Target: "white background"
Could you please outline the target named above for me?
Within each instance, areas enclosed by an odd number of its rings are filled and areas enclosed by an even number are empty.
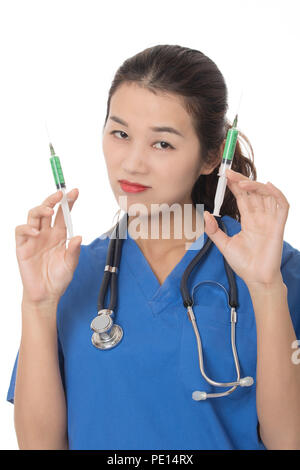
[[[48,142],[44,123],[46,119],[55,150],[60,157],[68,189],[78,187],[80,194],[72,213],[75,235],[83,235],[83,244],[88,244],[111,227],[113,217],[118,208],[109,184],[101,146],[101,136],[106,110],[107,94],[115,72],[125,59],[148,47],[158,44],[176,44],[201,50],[215,62],[223,74],[229,90],[229,105],[228,118],[233,119],[241,91],[243,96],[239,113],[239,127],[248,137],[253,146],[259,182],[271,181],[284,193],[291,204],[284,239],[299,250],[300,242],[298,237],[300,152],[298,143],[299,131],[299,46],[298,1],[254,0],[163,0],[104,1],[100,0],[0,0],[0,17],[1,71],[0,78],[1,194],[2,221],[1,226],[1,301],[0,356],[1,360],[0,413],[0,449],[17,449],[13,420],[13,406],[5,401],[13,365],[20,341],[21,327],[20,307],[22,287],[15,255],[14,226],[26,223],[27,212],[56,190],[50,168]]]

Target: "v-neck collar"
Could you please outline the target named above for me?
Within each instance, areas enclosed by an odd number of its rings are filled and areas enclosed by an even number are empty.
[[[137,243],[129,234],[127,228],[127,238],[123,241],[124,245],[122,249],[127,265],[139,286],[152,310],[154,315],[159,313],[166,308],[169,303],[178,302],[178,296],[181,297],[180,288],[180,283],[183,272],[205,243],[208,235],[204,232],[194,241],[178,263],[168,275],[161,286],[151,267]]]

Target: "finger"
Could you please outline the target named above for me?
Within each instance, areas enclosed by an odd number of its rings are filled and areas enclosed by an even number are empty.
[[[265,184],[252,180],[242,174],[229,169],[227,169],[225,173],[230,182],[228,185],[230,189],[236,197],[238,206],[246,206],[251,213],[252,203],[249,202],[254,200],[251,193],[258,193],[266,199],[268,197],[268,201],[264,201],[264,207],[272,210],[271,214],[276,216],[276,221],[283,229],[286,222],[290,205],[284,195],[276,186],[269,182]],[[250,195],[247,202],[246,197],[241,195],[241,190],[242,188],[247,191]],[[239,189],[237,189],[236,183],[238,183]],[[275,199],[275,202],[271,199]],[[275,204],[276,202],[276,210],[275,208]]]
[[[239,182],[239,186],[245,190],[252,193],[256,193],[262,195],[264,198],[264,202],[265,208],[267,208],[274,212],[274,209],[278,209],[282,210],[284,214],[289,210],[289,204],[286,198],[282,192],[276,187],[272,183],[268,182],[267,184],[260,183],[255,181],[248,180],[247,182]]]
[[[252,202],[254,195],[260,195],[264,209],[262,210],[265,212],[274,215],[277,207],[277,203],[273,193],[270,189],[268,185],[254,181],[248,180],[247,182],[243,181],[239,182],[239,186],[243,188],[246,192],[253,196],[251,201]]]
[[[227,244],[229,242],[230,238],[220,229],[216,220],[214,216],[207,211],[204,211],[204,229],[208,236],[217,247],[223,255],[225,253]]]
[[[57,228],[64,229],[66,230],[66,226],[64,218],[62,209],[61,204],[60,204],[57,211],[53,226]],[[66,194],[70,211],[71,211],[74,204],[77,199],[79,194],[79,189],[75,188]]]
[[[43,228],[48,226],[49,227],[51,223],[51,218],[54,212],[55,211],[51,208],[43,205],[41,205],[31,209],[28,213],[27,224],[37,229],[37,230],[41,230]]]
[[[277,208],[277,203],[275,198],[271,195],[264,197],[265,212],[272,214],[270,215],[275,215]]]
[[[81,247],[82,237],[80,236],[76,236],[71,239],[68,245],[68,248],[65,253],[65,261],[71,271],[74,271],[78,262]]]
[[[255,191],[259,194],[263,196],[268,196],[272,193],[269,188],[266,184],[251,180],[247,179],[248,180],[240,180],[238,183],[239,188],[243,190],[250,191]]]
[[[253,212],[253,208],[250,202],[249,196],[246,191],[242,188],[239,186],[238,182],[235,182],[229,179],[227,181],[227,185],[230,190],[233,194],[236,199],[237,205],[241,216]]]
[[[248,183],[252,183],[263,186],[262,183],[259,183],[251,179],[240,173],[234,171],[228,168],[225,173],[228,179],[227,183],[230,189],[233,193],[237,199],[245,194],[241,191],[249,188]],[[260,203],[262,208],[262,201],[256,198],[252,198],[252,200],[247,201],[252,203],[252,207],[256,207],[260,205]],[[247,195],[252,197],[252,193],[248,191]],[[248,206],[251,208],[251,205]]]
[[[248,182],[242,186],[247,186],[248,184],[248,188],[244,188],[244,198],[247,199],[248,204],[249,208],[249,212],[265,212],[264,196],[258,191],[257,190],[253,190],[249,191],[249,187]]]
[[[271,183],[269,181],[267,184],[272,192],[277,204],[276,213],[276,218],[278,222],[281,226],[283,230],[287,219],[290,205],[289,204],[286,198],[280,190]]]
[[[272,183],[268,182],[267,184],[269,187],[273,196],[275,197],[280,209],[284,210],[284,211],[288,210],[290,206],[288,201],[284,194],[274,185]]]
[[[247,188],[247,190],[259,190],[260,194],[265,195],[269,195],[271,194],[275,196],[280,206],[286,209],[289,204],[286,198],[282,192],[275,186],[269,182],[266,184],[255,181],[250,179],[244,175],[241,174],[230,169],[226,169],[226,175],[231,182],[235,182],[239,183],[240,188]]]
[[[242,174],[231,169],[226,169],[225,173],[226,177],[230,179],[230,181],[236,182],[243,181],[254,181]]]
[[[243,190],[249,188],[248,183],[262,184],[249,179],[249,178],[242,174],[234,171],[230,169],[227,169],[226,171],[227,179],[228,177],[227,182],[228,186],[233,193],[237,199],[244,194]],[[259,201],[258,202],[258,199],[255,203],[256,207]],[[249,197],[253,194],[249,193],[248,195]],[[252,200],[255,201],[255,198]]]
[[[232,185],[232,191],[237,199],[238,203],[238,198],[242,198],[241,189],[245,190],[248,198],[244,197],[243,199],[248,208],[248,212],[269,212],[274,213],[274,202],[269,198],[273,197],[269,187],[267,185],[250,179],[244,175],[241,174],[230,169],[231,170],[226,170],[230,182],[229,186]],[[265,200],[267,196],[270,200],[266,201]]]
[[[26,242],[28,238],[32,236],[35,237],[40,233],[38,230],[31,226],[27,224],[23,224],[25,225],[20,225],[15,228],[15,235],[16,245],[17,247],[21,246],[24,242]]]
[[[42,228],[41,225],[41,215],[39,215],[33,210],[37,208],[34,208],[29,211],[27,219],[27,224],[28,224],[35,228],[39,230]],[[57,203],[62,197],[62,191],[60,190],[48,197],[43,201],[42,205],[37,207],[45,206],[53,209],[54,207]]]

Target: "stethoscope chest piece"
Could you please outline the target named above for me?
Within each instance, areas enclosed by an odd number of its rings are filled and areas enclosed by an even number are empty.
[[[123,330],[119,325],[113,324],[113,321],[111,317],[112,310],[104,309],[99,311],[98,315],[93,320],[91,323],[91,328],[94,332],[92,336],[92,344],[99,349],[105,350],[110,349],[116,346],[121,340],[123,336]]]

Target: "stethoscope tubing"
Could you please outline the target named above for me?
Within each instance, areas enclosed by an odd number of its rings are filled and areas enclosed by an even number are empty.
[[[190,297],[188,287],[188,280],[195,266],[199,263],[200,259],[205,257],[212,245],[212,240],[208,237],[206,242],[200,251],[195,257],[192,261],[187,267],[183,273],[180,285],[180,289],[183,301],[183,305],[187,308],[189,306],[193,306],[193,299]],[[223,257],[225,269],[229,284],[229,303],[230,307],[234,308],[238,308],[237,291],[237,287],[234,273],[224,257]],[[218,223],[218,224],[225,233],[228,234],[226,226],[222,220],[217,217],[215,217]]]
[[[211,385],[219,387],[233,387],[226,391],[221,393],[193,392],[193,399],[199,401],[207,398],[220,397],[231,394],[238,386],[252,386],[253,380],[250,376],[240,380],[240,367],[235,342],[236,308],[238,306],[237,295],[237,287],[234,273],[224,257],[224,264],[229,286],[229,295],[227,291],[228,303],[231,308],[231,345],[237,376],[236,382],[217,382],[208,377],[205,372],[201,339],[193,309],[193,288],[192,296],[189,295],[188,284],[188,280],[193,270],[200,260],[206,256],[212,244],[212,240],[208,238],[205,244],[199,252],[190,263],[185,270],[181,279],[180,288],[184,307],[187,308],[188,317],[192,324],[197,342],[200,372],[206,381]],[[109,316],[112,316],[117,305],[117,278],[121,255],[122,244],[123,240],[120,236],[120,222],[118,222],[113,231],[109,244],[103,278],[98,298],[98,315],[102,315],[98,319],[103,319],[98,326],[94,323],[97,318],[93,320],[91,327],[95,332],[92,338],[92,343],[100,349],[109,349],[117,345],[121,340],[123,336],[123,332],[120,326],[114,325]],[[110,285],[110,302],[108,308],[103,307],[108,289]],[[220,219],[216,219],[222,230],[227,234],[226,224]],[[127,212],[121,221],[126,221],[126,229],[127,227],[129,214]],[[102,327],[102,323],[107,325]],[[125,230],[122,226],[121,230]]]
[[[97,309],[98,307],[98,312],[106,308],[104,306],[105,299],[108,289],[108,284],[110,287],[110,301],[108,309],[113,312],[116,308],[117,304],[117,280],[118,270],[121,258],[122,240],[119,236],[120,234],[120,223],[117,223],[114,229],[110,240],[106,259],[106,263],[102,282],[98,298]],[[128,213],[127,216],[128,221]]]

